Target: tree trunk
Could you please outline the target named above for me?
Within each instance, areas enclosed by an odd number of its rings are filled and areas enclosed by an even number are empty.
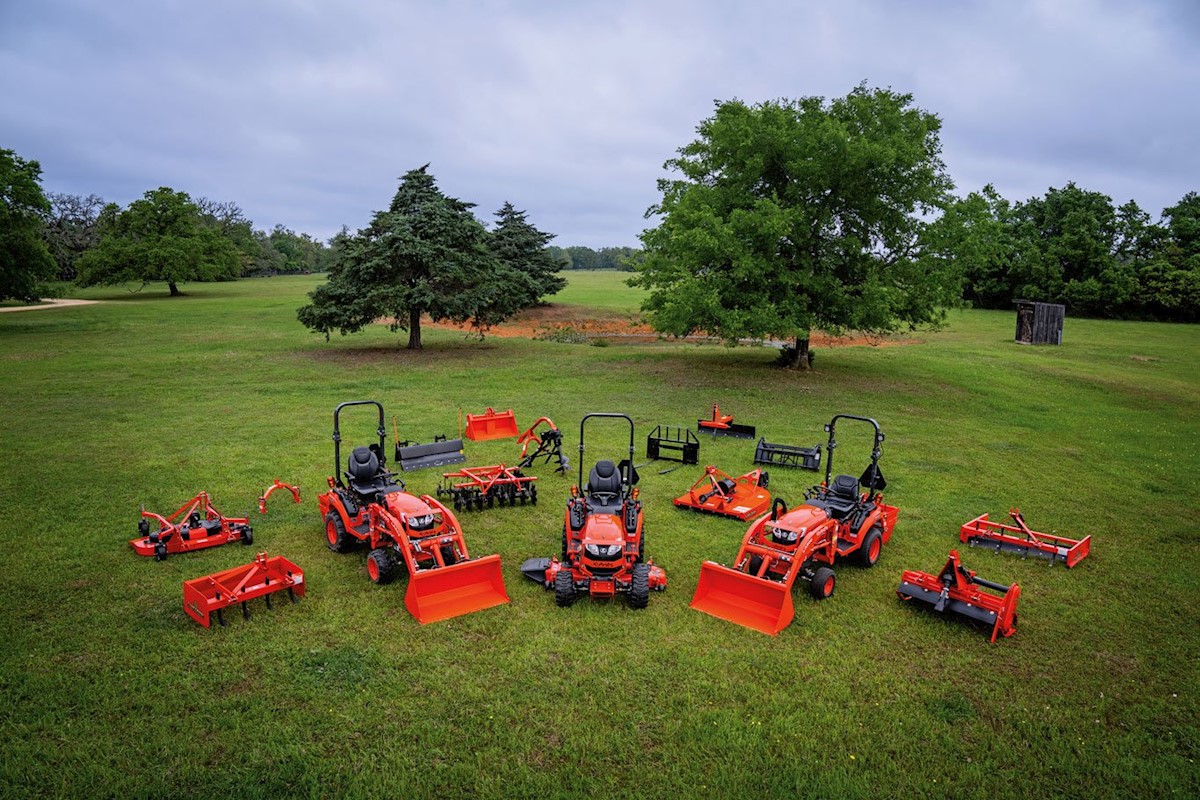
[[[786,366],[789,369],[807,370],[811,366],[810,362],[809,339],[796,336],[794,347],[789,348]]]
[[[418,350],[422,349],[420,324],[421,316],[421,310],[417,309],[410,310],[409,338],[407,349],[414,350]]]
[[[176,282],[168,282],[170,292],[170,296],[174,297],[178,296],[182,296],[182,292],[178,288]]]

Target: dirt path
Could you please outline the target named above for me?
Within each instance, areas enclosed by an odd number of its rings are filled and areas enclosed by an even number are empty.
[[[95,304],[101,301],[78,299],[43,299],[40,304],[14,307],[0,307],[0,313],[47,309],[75,306]]]

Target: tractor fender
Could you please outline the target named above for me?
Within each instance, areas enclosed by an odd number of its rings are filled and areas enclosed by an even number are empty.
[[[866,515],[864,520],[855,532],[856,538],[860,541],[875,524],[880,524],[881,529],[884,528],[882,511],[877,507]]]

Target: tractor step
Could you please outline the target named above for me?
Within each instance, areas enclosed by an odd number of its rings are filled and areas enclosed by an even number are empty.
[[[240,603],[245,617],[250,618],[248,601],[263,596],[269,609],[271,605],[270,594],[286,590],[293,603],[306,592],[303,572],[297,565],[282,556],[268,557],[263,551],[249,564],[183,582],[183,603],[185,612],[204,628],[211,627],[211,615],[216,615],[219,623],[224,626],[223,609]]]
[[[997,636],[1009,637],[1015,633],[1017,621],[1016,610],[1021,590],[1018,584],[1006,585],[996,583],[977,577],[976,573],[962,566],[957,551],[951,550],[947,562],[937,575],[909,570],[903,572],[897,594],[902,601],[913,601],[938,613],[954,615],[991,626],[991,642],[995,643]]]
[[[753,463],[766,465],[796,467],[812,471],[819,471],[821,460],[821,449],[820,445],[809,448],[784,444],[766,442],[764,438],[760,438],[756,446]]]

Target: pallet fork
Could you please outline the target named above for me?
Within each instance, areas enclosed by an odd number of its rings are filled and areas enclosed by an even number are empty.
[[[249,619],[251,615],[247,603],[256,597],[264,597],[268,610],[272,607],[270,594],[286,590],[292,603],[297,602],[297,597],[305,594],[304,574],[297,565],[282,556],[268,557],[265,552],[260,552],[252,563],[183,582],[183,603],[185,612],[200,625],[209,629],[213,613],[222,627],[227,626],[221,610],[240,603],[244,618]]]
[[[1008,512],[1015,525],[1008,525],[990,521],[986,513],[963,525],[960,530],[960,541],[967,543],[971,547],[977,547],[1048,559],[1052,565],[1060,560],[1069,568],[1073,567],[1090,553],[1090,535],[1078,540],[1056,535],[1042,533],[1031,530],[1025,522],[1019,508],[1013,508]]]
[[[647,436],[646,457],[651,460],[666,460],[677,461],[685,465],[697,465],[699,461],[699,440],[691,430],[681,427],[659,425]]]
[[[914,601],[939,613],[948,613],[991,626],[991,642],[995,643],[997,636],[1009,637],[1015,633],[1017,622],[1016,611],[1021,589],[1018,584],[1004,585],[979,578],[975,572],[962,566],[957,551],[951,549],[947,562],[937,576],[908,569],[903,572],[897,595],[902,601]],[[980,589],[1003,593],[999,596]]]

